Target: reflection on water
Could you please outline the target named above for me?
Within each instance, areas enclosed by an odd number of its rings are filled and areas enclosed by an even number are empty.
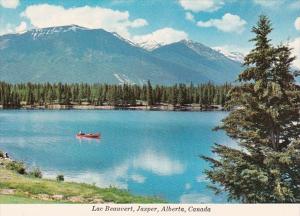
[[[75,136],[75,137],[79,142],[80,143],[93,143],[94,142],[99,143],[100,142],[100,138],[93,138],[81,137]]]
[[[142,195],[154,195],[159,196],[171,202],[193,203],[212,202],[226,202],[223,196],[216,196],[206,187],[209,182],[202,173],[207,166],[206,162],[199,159],[199,155],[211,155],[210,148],[214,142],[233,144],[223,133],[210,131],[227,114],[223,112],[161,112],[105,111],[9,111],[0,111],[0,148],[10,152],[14,158],[25,161],[29,166],[37,166],[41,168],[46,177],[55,178],[57,174],[63,174],[66,180],[91,183],[104,187],[114,186],[126,189],[134,193]],[[86,131],[101,131],[101,139],[76,139],[75,134],[82,129]]]

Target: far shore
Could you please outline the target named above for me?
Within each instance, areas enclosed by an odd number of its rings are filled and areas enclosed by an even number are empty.
[[[203,106],[198,104],[178,105],[162,104],[149,106],[147,105],[138,105],[134,106],[130,105],[126,106],[121,106],[99,105],[101,106],[84,104],[80,105],[76,104],[76,105],[72,104],[70,105],[54,104],[50,104],[48,105],[22,105],[19,107],[4,107],[0,104],[0,109],[17,109],[40,110],[124,110],[157,111],[196,111],[194,112],[201,111],[224,111],[224,107],[220,105],[213,105]]]

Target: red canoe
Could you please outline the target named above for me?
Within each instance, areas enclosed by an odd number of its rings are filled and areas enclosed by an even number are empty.
[[[90,138],[99,139],[100,137],[100,133],[96,133],[92,134],[93,133],[89,133],[87,134],[76,134],[76,137],[81,138]]]

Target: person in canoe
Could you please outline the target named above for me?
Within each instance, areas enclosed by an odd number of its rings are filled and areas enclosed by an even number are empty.
[[[81,131],[80,130],[78,134],[76,134],[77,137],[82,138],[95,138],[99,139],[100,137],[100,133],[84,133]]]
[[[81,131],[79,131],[78,135],[84,135],[86,134]]]

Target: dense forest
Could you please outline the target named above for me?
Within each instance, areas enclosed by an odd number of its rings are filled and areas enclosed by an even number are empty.
[[[11,84],[4,82],[0,82],[0,104],[5,108],[16,108],[22,105],[36,105],[59,104],[67,105],[72,104],[79,104],[102,105],[121,106],[150,105],[155,105],[165,103],[175,105],[199,104],[204,106],[215,105],[224,105],[226,99],[226,95],[231,87],[231,84],[217,85],[210,83],[195,85],[192,82],[190,85],[182,84],[176,84],[172,86],[166,86],[158,85],[152,86],[149,80],[145,85],[132,85],[126,84],[120,85],[98,84],[88,84],[84,83],[72,84],[66,84],[60,83],[52,84],[48,83],[40,84],[27,83],[17,84]]]

